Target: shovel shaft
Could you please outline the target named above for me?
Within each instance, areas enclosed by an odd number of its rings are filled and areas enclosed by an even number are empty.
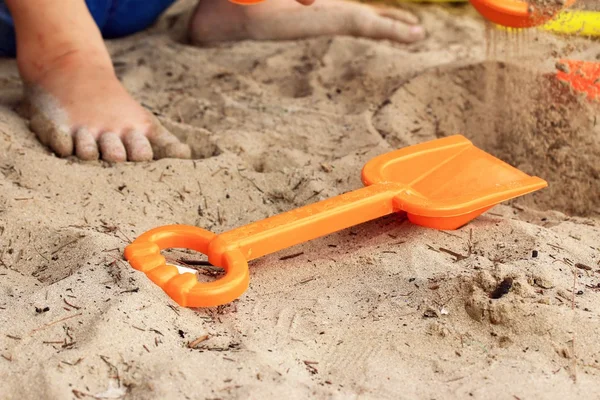
[[[405,189],[404,185],[391,183],[373,185],[274,216],[233,230],[219,235],[210,244],[208,253],[210,261],[216,265],[220,265],[220,259],[226,251],[239,250],[248,261],[349,227],[390,214],[396,211],[393,200],[394,196],[401,192]]]

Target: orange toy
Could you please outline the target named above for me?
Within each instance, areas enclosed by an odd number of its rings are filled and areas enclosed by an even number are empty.
[[[474,7],[483,17],[496,24],[508,27],[517,28],[525,28],[542,25],[552,19],[561,10],[556,7],[545,9],[529,4],[525,1],[521,0],[469,0]],[[574,4],[576,0],[566,0],[560,8],[565,8]]]
[[[542,179],[530,176],[477,148],[463,136],[456,135],[397,150],[374,158],[364,166],[362,173],[364,188],[294,210],[217,235],[197,227],[177,225],[156,228],[142,235],[125,249],[125,256],[133,268],[143,272],[181,306],[194,307],[216,306],[230,302],[244,293],[249,283],[248,261],[358,224],[396,212],[406,212],[410,221],[416,224],[437,229],[455,229],[467,223],[498,203],[546,187],[547,183]],[[167,248],[188,248],[206,254],[210,263],[225,268],[225,276],[213,282],[199,283],[194,273],[179,274],[177,267],[167,264],[160,251]]]
[[[557,71],[557,78],[562,81],[569,83],[574,91],[584,93],[589,100],[600,100],[600,63],[574,60],[562,60],[558,63],[566,67],[565,69]]]

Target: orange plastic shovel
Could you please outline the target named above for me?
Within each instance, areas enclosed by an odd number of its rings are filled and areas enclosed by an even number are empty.
[[[530,176],[477,148],[463,136],[456,135],[397,150],[374,158],[365,165],[362,172],[362,180],[367,187],[281,214],[218,235],[197,227],[178,225],[161,227],[144,233],[125,249],[125,256],[133,268],[143,272],[181,306],[194,307],[216,306],[230,302],[244,293],[249,283],[248,261],[312,239],[396,212],[406,212],[410,221],[421,226],[447,230],[455,229],[467,223],[498,203],[546,187],[547,183],[542,179]],[[206,254],[210,263],[224,268],[225,276],[210,283],[199,283],[194,273],[179,273],[177,266],[167,265],[160,251],[167,248],[187,248]]]
[[[543,8],[522,0],[469,0],[474,8],[486,19],[496,24],[508,27],[519,28],[526,28],[541,25],[549,21],[563,8],[567,8],[574,4],[576,0],[565,0],[562,5],[558,6]]]

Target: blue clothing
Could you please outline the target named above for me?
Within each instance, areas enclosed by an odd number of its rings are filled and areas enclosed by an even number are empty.
[[[125,36],[142,30],[154,23],[157,19],[169,6],[177,0],[85,0],[91,15],[105,38],[113,38]],[[16,51],[14,25],[8,9],[3,0],[0,0],[0,57],[15,57]]]

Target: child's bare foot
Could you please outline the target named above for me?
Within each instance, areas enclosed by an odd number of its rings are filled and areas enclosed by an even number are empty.
[[[153,116],[131,97],[116,77],[111,65],[96,65],[83,54],[71,53],[57,60],[40,75],[33,80],[29,79],[27,92],[30,116],[30,128],[35,132],[42,143],[48,146],[60,156],[68,156],[74,154],[85,160],[98,159],[100,155],[105,161],[144,161],[163,157],[190,158],[190,149],[163,128]]]
[[[423,39],[425,35],[424,29],[418,25],[418,19],[408,12],[392,8],[381,8],[343,0],[318,0],[309,8],[290,0],[268,0],[263,3],[244,7],[221,0],[200,0],[190,26],[190,39],[196,44],[247,39],[266,40],[276,39],[283,40],[303,38],[325,35],[349,35],[380,39],[387,39],[399,42],[412,42]],[[306,4],[312,1],[301,1]]]
[[[4,0],[14,18],[17,41],[17,58],[20,74],[26,86],[31,129],[37,134],[41,142],[47,145],[60,156],[76,155],[85,160],[101,158],[108,161],[139,161],[165,157],[190,158],[190,148],[160,126],[156,119],[130,96],[115,75],[108,51],[104,45],[102,37],[83,0]]]

